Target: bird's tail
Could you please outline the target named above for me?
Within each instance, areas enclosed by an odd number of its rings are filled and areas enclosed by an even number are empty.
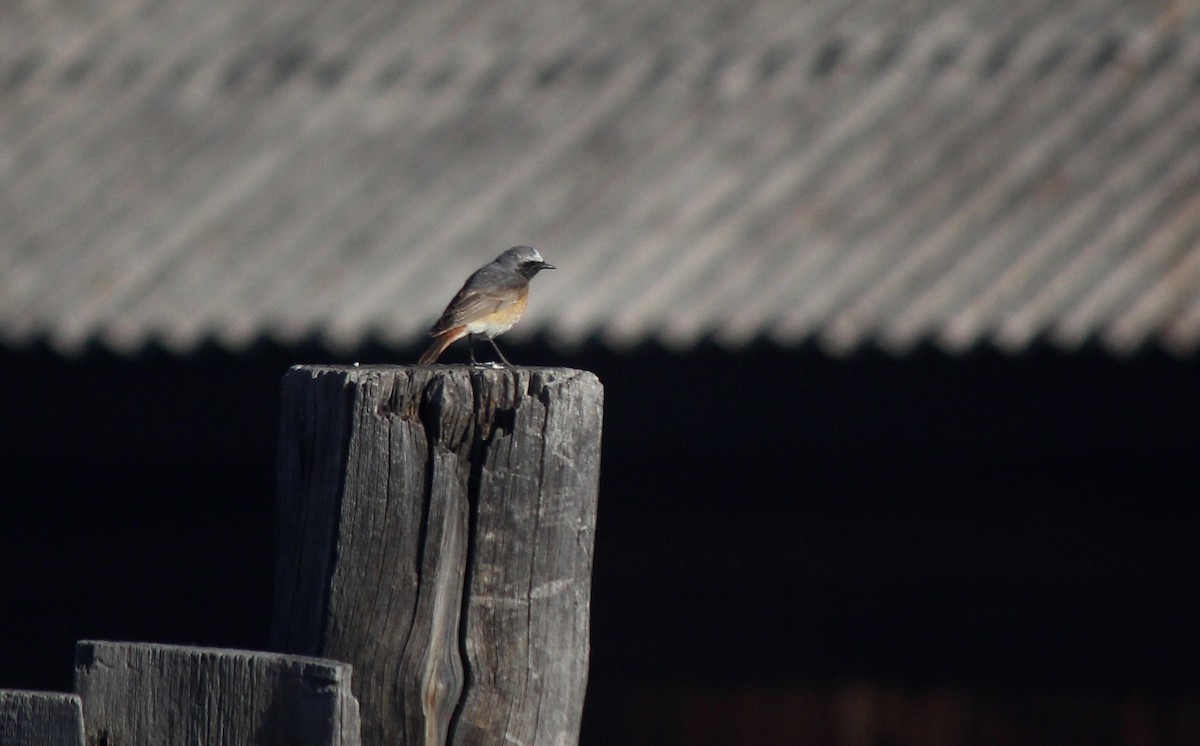
[[[445,332],[438,336],[428,349],[421,355],[418,361],[418,365],[428,365],[436,361],[437,359],[447,347],[455,341],[464,336],[465,331],[463,327],[456,327]]]

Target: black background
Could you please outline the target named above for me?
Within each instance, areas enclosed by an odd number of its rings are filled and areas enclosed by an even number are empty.
[[[1200,364],[1151,351],[1123,361],[1096,349],[1069,355],[1041,348],[1013,358],[987,349],[952,358],[927,348],[899,358],[871,350],[836,359],[812,347],[786,351],[765,344],[734,352],[706,345],[681,355],[652,346],[616,353],[597,345],[567,353],[536,344],[505,347],[514,361],[592,369],[606,385],[605,430],[593,600],[591,680],[585,717],[585,743],[606,742],[630,690],[685,680],[729,687],[859,677],[911,683],[1172,692],[1200,685],[1200,575],[1196,535],[1200,468]],[[236,355],[212,347],[182,358],[155,349],[129,359],[98,350],[67,360],[44,348],[0,351],[3,516],[0,534],[0,687],[70,690],[74,641],[89,638],[263,648],[269,624],[274,546],[274,459],[280,376],[294,362],[404,363],[417,353],[370,347],[339,358],[314,346],[290,350],[265,345]]]

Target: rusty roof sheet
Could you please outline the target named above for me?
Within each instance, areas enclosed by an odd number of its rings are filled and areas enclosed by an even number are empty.
[[[619,348],[651,340],[679,349],[709,338],[733,348],[764,338],[786,346],[814,340],[837,353],[874,343],[899,354],[926,340],[956,352],[984,343],[1017,352],[1039,339],[1069,350],[1094,340],[1120,354],[1154,345],[1194,355],[1200,338],[1200,11],[1194,3],[1135,0],[939,0],[763,0],[379,3],[374,0],[186,3],[178,0],[8,2],[0,33],[0,340],[12,346],[43,339],[68,354],[94,342],[128,352],[153,342],[183,353],[208,340],[237,350],[264,337],[286,344],[314,336],[334,349],[351,349],[368,339],[406,345],[420,339],[467,273],[512,244],[531,243],[561,269],[536,281],[527,319],[512,332],[569,346],[594,337]]]

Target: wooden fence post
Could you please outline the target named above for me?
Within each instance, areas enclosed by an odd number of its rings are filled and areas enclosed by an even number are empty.
[[[353,663],[356,694],[362,707],[364,745],[509,744],[577,744],[587,669],[590,586],[599,467],[603,387],[592,373],[562,368],[372,367],[296,366],[284,378],[279,468],[280,526],[272,647],[281,651],[322,656]]]
[[[160,746],[207,744],[253,744],[257,746],[359,746],[358,706],[350,692],[351,667],[347,663],[271,653],[140,643],[81,641],[76,648],[75,689],[82,699],[88,744],[153,744]]]
[[[80,699],[77,695],[51,692],[11,690],[0,690],[0,746],[84,746],[84,729]]]

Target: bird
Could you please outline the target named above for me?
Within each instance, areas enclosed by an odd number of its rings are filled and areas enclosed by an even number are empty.
[[[428,333],[436,340],[419,358],[419,365],[430,365],[454,342],[466,336],[468,341],[471,364],[475,365],[473,345],[475,335],[489,341],[505,365],[512,365],[496,345],[494,338],[510,329],[521,319],[527,306],[530,280],[542,270],[556,268],[544,260],[534,247],[521,245],[509,248],[492,261],[472,273]]]

